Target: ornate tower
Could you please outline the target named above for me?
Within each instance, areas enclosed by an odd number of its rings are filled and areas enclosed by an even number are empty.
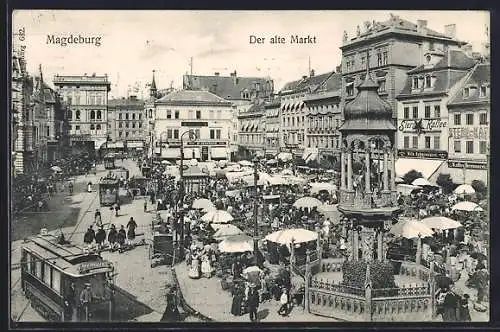
[[[380,98],[377,91],[379,86],[371,79],[368,67],[364,81],[358,87],[358,93],[355,99],[346,105],[344,109],[344,123],[340,129],[342,136],[340,201],[338,208],[344,216],[344,225],[350,259],[357,260],[361,258],[371,260],[376,256],[380,261],[385,258],[384,234],[399,210],[396,200],[395,180],[395,134],[396,130],[392,118],[392,110],[390,104]]]
[[[151,82],[149,91],[150,93],[150,97],[155,98],[157,93],[157,90],[155,80],[155,70],[153,70],[153,75],[152,82]]]

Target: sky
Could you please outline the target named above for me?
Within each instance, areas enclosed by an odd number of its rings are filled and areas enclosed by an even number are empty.
[[[357,24],[362,28],[365,21],[385,21],[392,14],[415,23],[418,19],[428,20],[428,28],[444,33],[444,25],[456,23],[457,39],[471,43],[475,51],[479,51],[482,43],[486,41],[486,28],[490,24],[489,13],[484,11],[275,11],[165,11],[16,10],[13,14],[12,22],[15,42],[26,46],[25,53],[28,71],[36,75],[41,64],[45,81],[51,84],[54,75],[107,74],[111,82],[110,97],[122,97],[133,91],[134,85],[139,89],[138,96],[147,96],[147,83],[151,82],[152,70],[156,72],[156,81],[158,89],[171,87],[182,88],[182,75],[191,72],[190,61],[192,57],[192,72],[196,75],[211,75],[215,72],[228,77],[230,72],[236,71],[238,76],[270,76],[274,80],[277,91],[287,82],[299,79],[308,73],[309,65],[318,74],[334,70],[340,64],[342,37],[345,30],[351,38],[355,35]],[[86,37],[101,37],[101,46],[90,44],[62,46],[58,44],[47,43],[48,35],[63,36],[71,35]],[[289,43],[291,35],[316,36],[316,43],[299,45]],[[288,44],[269,44],[270,38],[276,35],[285,37]],[[251,35],[265,38],[264,44],[250,44]],[[16,32],[20,29],[25,29],[25,41],[20,41]]]

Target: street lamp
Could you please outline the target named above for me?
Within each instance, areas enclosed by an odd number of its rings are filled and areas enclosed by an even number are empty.
[[[184,177],[183,179],[184,165],[183,161],[184,159],[184,153],[183,138],[187,133],[191,142],[197,138],[195,131],[191,129],[184,132],[180,137],[180,152],[181,156],[180,163],[180,176],[179,199],[179,204],[177,204],[181,207],[180,216],[180,257],[184,257],[184,208],[183,210],[184,202],[184,194],[185,196],[184,187]]]

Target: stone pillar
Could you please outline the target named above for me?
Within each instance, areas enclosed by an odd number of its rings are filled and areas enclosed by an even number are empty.
[[[358,259],[359,261],[359,232],[356,227],[355,229],[352,230],[353,236],[352,248],[353,254],[353,260],[357,261]]]
[[[396,156],[396,152],[395,148],[389,150],[391,154],[390,159],[391,174],[390,185],[391,191],[395,192],[394,191],[396,190],[395,177],[396,179],[395,166]]]
[[[417,245],[416,260],[416,264],[419,265],[420,265],[421,261],[422,251],[422,240],[420,236],[419,236],[417,240]]]
[[[310,263],[310,253],[308,250],[306,253],[306,259],[305,278],[304,297],[303,302],[304,308],[306,312],[310,312],[310,308],[309,303],[310,305],[309,298],[309,288],[311,276]]]
[[[370,150],[367,148],[365,152],[365,166],[366,170],[365,175],[365,193],[367,193],[367,194],[371,192],[371,183],[370,185],[371,179],[371,174],[370,155]]]
[[[377,234],[377,256],[379,261],[384,261],[385,257],[384,258],[383,242],[384,238],[383,237],[383,231],[381,230],[379,230]]]
[[[352,176],[352,151],[348,149],[347,171],[347,186],[349,191],[352,191],[353,189]]]
[[[370,264],[368,263],[367,265],[365,281],[365,311],[364,313],[365,317],[364,321],[371,321],[372,319],[372,286],[371,277]]]
[[[345,149],[342,149],[341,152],[341,189],[345,189],[346,187],[346,176],[345,161],[346,153]]]
[[[388,152],[386,149],[384,152],[384,160],[383,179],[383,190],[389,190],[388,179]]]

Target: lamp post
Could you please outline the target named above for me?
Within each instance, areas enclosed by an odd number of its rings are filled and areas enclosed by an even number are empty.
[[[180,152],[181,156],[180,163],[180,175],[179,198],[179,206],[181,207],[179,220],[180,224],[180,258],[184,257],[184,207],[183,209],[184,203],[184,194],[185,196],[184,187],[184,180],[183,176],[184,168],[184,164],[183,162],[184,158],[183,137],[188,134],[190,140],[195,140],[197,137],[195,131],[190,129],[190,130],[184,132],[180,137]]]
[[[257,167],[258,159],[256,156],[253,160],[254,166],[254,219],[254,241],[253,239],[254,247],[254,256],[257,257],[258,247],[258,197],[257,184],[259,176]]]

